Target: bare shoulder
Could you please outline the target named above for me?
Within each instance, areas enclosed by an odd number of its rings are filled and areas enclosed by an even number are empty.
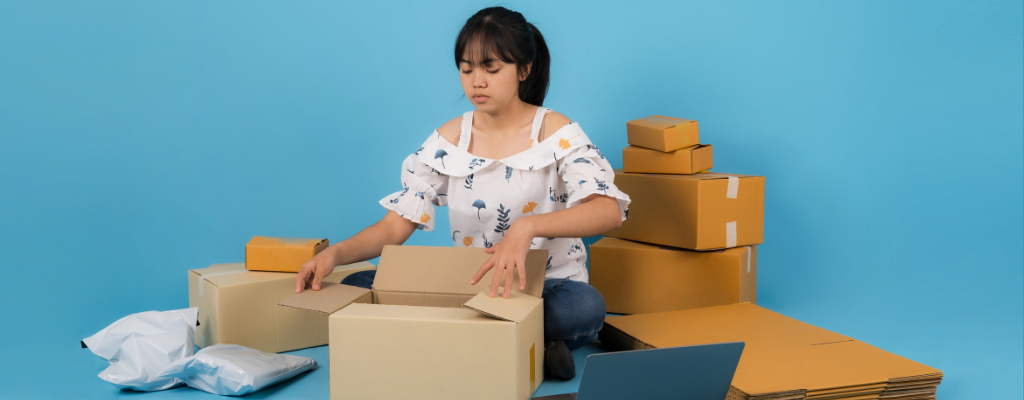
[[[459,116],[448,121],[436,130],[444,138],[453,144],[457,145],[461,131],[462,121],[463,117]]]
[[[543,121],[541,130],[539,135],[538,142],[542,141],[553,134],[562,127],[572,122],[569,118],[560,113],[554,111],[550,111],[545,114]]]

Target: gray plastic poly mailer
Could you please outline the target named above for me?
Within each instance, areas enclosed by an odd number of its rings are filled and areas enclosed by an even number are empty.
[[[237,345],[225,344],[216,344],[200,350],[193,356],[175,361],[159,374],[163,377],[181,379],[190,387],[219,395],[239,396],[254,392],[289,379],[301,373],[318,367],[316,361],[310,358],[290,355],[267,353]]]

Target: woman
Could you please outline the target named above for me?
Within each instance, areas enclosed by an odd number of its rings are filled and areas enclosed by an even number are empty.
[[[388,211],[382,220],[346,240],[333,244],[304,265],[296,278],[296,293],[308,286],[319,291],[321,279],[337,266],[379,257],[385,244],[403,244],[415,230],[433,231],[435,205],[448,205],[454,245],[484,247],[491,256],[470,280],[473,285],[489,270],[494,269],[489,295],[494,298],[501,283],[507,298],[514,273],[525,276],[524,259],[529,248],[549,250],[544,289],[545,365],[549,375],[568,380],[576,375],[571,351],[593,339],[602,326],[606,311],[602,295],[587,283],[586,254],[581,237],[598,235],[618,227],[625,218],[630,199],[613,184],[614,174],[608,162],[575,121],[541,106],[547,91],[550,59],[545,42],[539,31],[520,14],[501,7],[483,9],[467,20],[457,39],[454,55],[464,93],[476,109],[449,121],[434,131],[418,150],[404,159],[401,175],[403,189],[379,201]],[[370,288],[376,271],[366,271],[347,276],[341,283]]]

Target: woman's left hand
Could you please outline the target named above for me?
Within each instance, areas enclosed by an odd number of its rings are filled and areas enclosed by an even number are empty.
[[[520,285],[519,290],[525,290],[526,275],[525,260],[527,253],[530,249],[533,235],[525,218],[521,218],[513,222],[512,226],[506,231],[503,238],[496,244],[484,251],[493,254],[481,267],[471,280],[471,284],[475,285],[490,269],[494,269],[489,295],[492,298],[496,296],[498,288],[504,279],[504,288],[503,297],[508,299],[512,287],[514,271],[518,271]]]

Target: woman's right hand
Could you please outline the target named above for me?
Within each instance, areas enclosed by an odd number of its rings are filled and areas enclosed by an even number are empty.
[[[309,286],[316,291],[320,290],[321,280],[333,272],[336,265],[336,246],[329,246],[305,263],[301,268],[296,277],[295,286],[296,293],[300,293]]]

